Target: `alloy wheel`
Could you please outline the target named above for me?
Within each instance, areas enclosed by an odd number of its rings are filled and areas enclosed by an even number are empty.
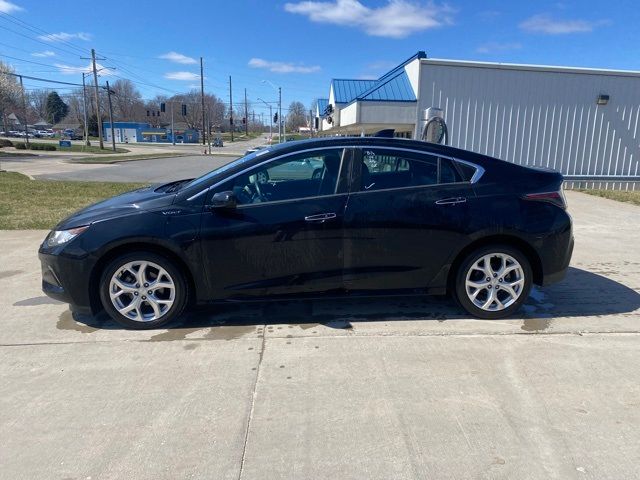
[[[156,263],[149,261],[131,261],[118,268],[112,276],[109,285],[109,297],[115,309],[122,315],[130,320],[138,322],[150,322],[158,320],[167,314],[175,302],[176,286],[174,281],[166,270]]]
[[[465,282],[465,291],[470,301],[477,307],[485,311],[493,312],[503,310],[515,303],[522,294],[525,284],[524,268],[515,258],[508,254],[496,252],[483,255],[473,263],[467,272]]]

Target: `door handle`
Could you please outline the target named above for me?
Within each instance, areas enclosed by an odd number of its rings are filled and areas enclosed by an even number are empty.
[[[468,200],[464,197],[450,197],[452,198],[448,198],[437,200],[434,204],[441,205],[453,205],[463,203],[464,203]]]
[[[305,216],[305,221],[309,222],[313,222],[322,223],[328,220],[329,220],[333,219],[337,217],[336,213],[323,213],[321,214],[312,215],[308,216]]]

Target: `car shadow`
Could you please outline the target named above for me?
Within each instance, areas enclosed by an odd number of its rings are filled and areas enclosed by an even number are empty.
[[[352,321],[365,321],[369,322],[402,320],[437,321],[441,322],[458,319],[471,319],[450,297],[406,296],[328,299],[263,302],[233,303],[194,308],[183,314],[179,320],[164,328],[197,329],[220,326],[246,326],[284,324],[295,324],[301,327],[322,325],[332,328],[349,329]],[[535,287],[521,310],[509,318],[518,319],[593,316],[628,313],[640,309],[640,293],[619,282],[602,275],[574,267],[570,267],[564,280],[552,286],[543,288]],[[103,329],[122,329],[103,312],[96,316],[73,314],[75,320],[88,326]]]

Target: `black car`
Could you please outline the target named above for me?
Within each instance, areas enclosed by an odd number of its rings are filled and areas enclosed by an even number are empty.
[[[176,318],[187,305],[219,301],[239,301],[328,296],[394,294],[452,294],[466,311],[478,317],[495,319],[513,314],[526,299],[533,284],[546,285],[564,278],[573,249],[572,227],[562,191],[562,176],[557,172],[521,166],[455,148],[409,140],[388,138],[331,138],[286,143],[252,153],[194,180],[183,180],[133,191],[87,207],[59,223],[39,247],[45,294],[71,304],[73,310],[93,314],[104,308],[113,319],[130,328],[155,328]]]

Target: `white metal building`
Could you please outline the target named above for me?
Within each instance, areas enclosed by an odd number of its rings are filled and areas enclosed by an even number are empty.
[[[421,138],[425,108],[434,107],[442,108],[449,132],[449,145],[497,157],[514,163],[549,167],[559,170],[578,186],[585,183],[606,188],[640,188],[640,146],[639,133],[640,97],[640,72],[428,59],[422,51],[376,80],[333,80],[330,87],[328,106],[319,120],[320,134],[371,134],[383,128],[394,128],[399,136]]]

